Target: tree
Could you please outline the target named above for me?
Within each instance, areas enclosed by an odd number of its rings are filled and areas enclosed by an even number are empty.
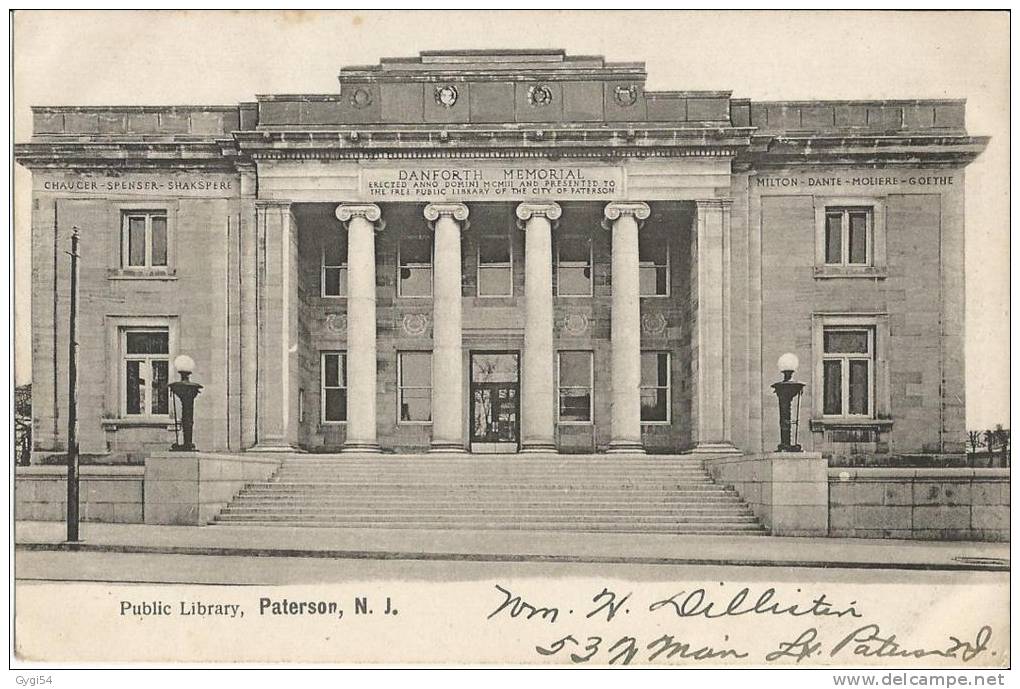
[[[31,383],[20,385],[15,387],[15,417],[31,418]]]
[[[32,444],[31,435],[32,430],[31,423],[31,383],[15,387],[14,403],[15,461],[17,465],[29,465]]]
[[[996,435],[994,430],[989,429],[984,431],[983,436],[987,450],[992,453],[996,444]]]
[[[975,455],[978,451],[978,448],[981,444],[981,431],[968,431],[968,440],[971,447],[971,453]]]
[[[1002,466],[1009,466],[1009,455],[1010,433],[1010,429],[1003,429],[1001,425],[997,425],[995,432],[996,440],[1001,452]]]

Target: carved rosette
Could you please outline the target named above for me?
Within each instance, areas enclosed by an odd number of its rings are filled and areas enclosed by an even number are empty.
[[[331,313],[326,315],[324,321],[324,327],[329,331],[342,334],[347,332],[347,328],[348,322],[346,314],[335,314]]]
[[[642,331],[649,334],[660,334],[664,333],[668,325],[667,319],[660,313],[644,313],[641,317],[641,323]]]
[[[584,335],[589,329],[590,325],[589,319],[585,314],[577,313],[567,314],[563,319],[563,331],[567,334],[575,337]]]
[[[404,333],[409,336],[416,337],[420,337],[427,334],[429,323],[428,315],[415,313],[416,314],[406,314],[403,316],[401,326]]]

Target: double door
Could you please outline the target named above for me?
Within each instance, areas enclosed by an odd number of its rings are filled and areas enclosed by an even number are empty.
[[[477,453],[517,452],[520,444],[519,352],[471,352],[470,413],[470,435],[471,451]]]

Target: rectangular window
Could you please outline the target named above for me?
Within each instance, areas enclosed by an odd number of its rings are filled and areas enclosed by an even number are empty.
[[[167,211],[132,211],[123,214],[122,228],[121,263],[123,268],[167,268],[168,262]]]
[[[479,297],[500,296],[512,296],[513,292],[511,250],[509,236],[483,236],[479,238],[478,257],[477,293]]]
[[[639,267],[640,297],[669,296],[669,245],[668,238],[658,233],[646,230],[639,235]]]
[[[827,207],[825,213],[825,265],[850,266],[866,266],[872,264],[871,252],[872,238],[872,209],[859,207],[841,208]]]
[[[874,330],[869,328],[825,328],[823,334],[823,414],[827,416],[848,416],[871,417],[873,413],[874,363]]]
[[[322,247],[321,266],[321,296],[326,297],[342,297],[347,295],[347,245],[345,237],[330,237]]]
[[[559,409],[558,415],[560,423],[590,423],[592,419],[592,361],[593,353],[589,351],[561,351],[558,355],[558,387]]]
[[[557,235],[557,258],[556,262],[557,290],[557,296],[592,296],[592,257],[590,239],[586,237],[567,235]]]
[[[432,372],[432,352],[398,352],[398,388],[399,422],[404,423],[431,423]]]
[[[169,329],[123,329],[121,342],[124,378],[124,395],[122,399],[122,415],[127,416],[165,416],[169,414]]]
[[[325,423],[338,423],[347,421],[347,387],[346,354],[341,352],[323,352],[321,358],[321,393],[322,407],[321,420]]]
[[[432,293],[432,243],[430,237],[421,236],[403,237],[399,240],[398,256],[398,296],[405,297],[429,297]]]
[[[641,410],[641,421],[645,423],[668,423],[670,419],[671,394],[670,387],[670,356],[668,352],[641,352],[641,381],[640,388]]]

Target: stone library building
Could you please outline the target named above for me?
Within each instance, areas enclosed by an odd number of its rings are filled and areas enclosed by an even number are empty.
[[[194,463],[209,475],[235,461],[253,481],[372,479],[376,472],[398,471],[410,481],[440,476],[455,484],[458,471],[522,485],[558,468],[581,483],[593,474],[649,476],[657,467],[704,474],[749,505],[757,524],[783,521],[778,467],[821,460],[829,532],[836,521],[827,471],[915,457],[941,467],[964,454],[964,171],[988,143],[966,131],[964,100],[753,101],[727,91],[648,91],[644,65],[548,50],[437,51],[340,69],[337,88],[326,94],[272,94],[229,105],[113,106],[36,105],[31,140],[14,146],[16,161],[32,172],[32,463],[46,466],[67,452],[71,236],[78,233],[77,356],[78,441],[83,462],[119,476],[144,476],[144,521],[174,512],[156,490],[161,462]],[[180,354],[193,359],[195,452],[167,453],[180,429],[179,402],[171,391]],[[803,386],[782,439],[775,383],[790,372]],[[210,508],[198,497],[199,522],[223,517],[237,490]],[[910,524],[898,530],[921,529],[914,504]],[[804,451],[774,454],[781,442]],[[776,495],[761,497],[772,479]]]

